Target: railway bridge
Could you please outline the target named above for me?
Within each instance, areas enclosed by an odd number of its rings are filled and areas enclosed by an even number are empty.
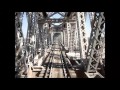
[[[15,78],[105,78],[105,19],[104,12],[15,12],[15,65]],[[23,35],[22,26],[23,14],[26,14],[28,25],[27,30],[27,34],[26,39]],[[89,39],[86,34],[87,32],[85,25],[86,25],[86,16],[89,15],[91,30],[91,31]],[[58,14],[62,17],[58,18],[52,18],[55,14]],[[59,23],[59,25],[55,25],[55,23]]]

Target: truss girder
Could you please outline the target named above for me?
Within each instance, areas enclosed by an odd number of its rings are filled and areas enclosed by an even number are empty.
[[[71,35],[70,38],[70,52],[74,52],[75,48],[75,38],[76,40],[75,35],[76,27],[76,23],[71,23],[71,27],[70,34]]]
[[[64,35],[64,44],[66,48],[68,45],[68,36],[67,29],[65,29],[64,31],[63,29]]]
[[[104,33],[105,27],[105,21],[104,12],[100,12],[102,13],[95,13],[95,20],[94,25],[91,32],[89,43],[87,54],[88,63],[87,68],[87,73],[92,73],[90,72],[95,73],[97,70],[97,68],[100,61],[102,57],[101,57],[103,53],[104,45],[105,42],[104,39],[106,37],[101,35]]]
[[[56,19],[52,18],[54,19],[45,19],[39,20],[39,23],[56,23],[69,22],[75,22],[75,20],[73,19]]]
[[[70,48],[70,44],[71,32],[71,26],[70,22],[67,22],[67,28],[68,40],[68,48]]]
[[[77,21],[78,35],[79,41],[80,51],[81,59],[85,59],[86,58],[87,48],[88,44],[88,40],[86,36],[85,27],[85,21],[84,12],[77,12]]]
[[[35,45],[34,41],[35,37],[34,38],[35,31],[34,33],[35,29],[35,13],[33,12],[28,12],[27,14],[28,26],[27,35],[26,40],[27,38],[26,42],[27,41],[26,45],[28,46],[26,46],[28,49],[27,48],[28,56],[31,56],[31,59],[29,60],[33,60],[34,56],[34,45]]]
[[[23,45],[24,45],[23,41],[24,39],[22,31],[22,21],[23,13],[21,12],[15,12],[15,52],[16,50],[15,57],[15,69],[17,70],[14,70],[19,72],[16,74],[20,74],[21,70],[23,69],[25,64],[24,60],[25,56],[23,55],[24,53]]]
[[[59,36],[58,38],[60,42],[62,42],[63,46],[68,48],[70,52],[74,52],[78,50],[79,48],[80,54],[80,59],[85,63],[86,71],[85,73],[89,74],[90,73],[96,73],[98,68],[99,63],[100,64],[104,64],[102,63],[105,62],[105,21],[104,12],[89,12],[89,15],[91,24],[91,28],[92,28],[90,37],[88,46],[88,38],[86,37],[85,24],[85,18],[87,14],[86,12],[71,12],[70,17],[65,17],[66,13],[60,12],[49,12],[47,18],[44,18],[44,16],[42,12],[26,12],[27,19],[28,25],[26,41],[25,45],[23,40],[24,39],[22,31],[22,19],[23,13],[21,12],[16,12],[15,15],[15,49],[16,53],[15,60],[15,65],[16,67],[21,68],[22,64],[27,66],[28,64],[32,62],[34,63],[34,56],[38,54],[39,58],[45,55],[46,54],[46,50],[48,49],[50,45],[54,43],[53,40],[54,33],[55,33],[61,33],[61,39]],[[62,16],[66,18],[60,19],[62,18],[54,19],[56,18],[51,19],[50,17],[57,13],[61,15]],[[62,24],[58,26],[54,25],[53,26],[55,27],[51,27],[52,23],[61,23],[62,21]],[[26,51],[26,54],[23,52]],[[24,44],[24,49],[23,47]],[[64,25],[65,23],[65,27]],[[86,61],[87,59],[87,63]]]
[[[48,15],[49,18],[56,14],[58,12],[49,12]]]

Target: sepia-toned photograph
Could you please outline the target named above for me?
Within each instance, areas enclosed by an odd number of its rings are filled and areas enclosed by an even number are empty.
[[[15,12],[15,78],[105,78],[105,19],[104,12]]]

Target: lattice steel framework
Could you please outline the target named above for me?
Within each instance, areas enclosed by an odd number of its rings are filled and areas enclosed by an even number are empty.
[[[65,47],[68,47],[68,38],[67,29],[64,29],[63,33],[64,31],[64,43]]]
[[[88,73],[96,73],[98,68],[98,64],[104,61],[105,61],[105,21],[104,12],[89,12],[90,19],[91,23],[91,27],[92,29],[88,46],[88,39],[86,38],[85,25],[85,20],[86,12],[71,12],[73,13],[69,16],[71,17],[65,17],[66,14],[62,12],[47,12],[48,15],[47,18],[44,18],[44,16],[42,12],[27,12],[26,14],[28,23],[28,27],[26,41],[25,45],[23,42],[22,25],[22,19],[23,13],[21,12],[16,12],[15,15],[15,46],[16,54],[15,61],[15,65],[17,68],[21,68],[21,65],[25,66],[26,65],[30,63],[28,62],[34,62],[34,56],[38,54],[38,52],[40,52],[39,55],[40,57],[44,56],[45,53],[47,48],[53,43],[53,31],[57,32],[56,31],[52,29],[64,29],[60,31],[62,38],[64,46],[69,48],[70,52],[72,52],[77,49],[79,45],[80,56],[81,60],[87,60],[87,63],[85,63],[86,71],[87,75],[92,75]],[[61,18],[55,19],[51,19],[50,17],[57,13],[61,15],[62,16],[66,18],[60,19]],[[60,27],[54,25],[54,28],[51,28],[52,23],[54,23],[55,22],[62,22],[62,24],[58,26]],[[25,49],[26,53],[25,55],[24,51]],[[66,24],[65,25],[65,26],[62,25]],[[95,77],[94,74],[93,77]],[[23,47],[24,44],[24,49]]]
[[[71,28],[71,25],[68,21],[67,24],[67,28],[68,40],[68,48],[70,48],[70,43],[71,31],[70,32]]]
[[[18,74],[20,78],[20,74],[22,73],[20,73],[24,67],[25,64],[24,59],[25,58],[24,51],[24,45],[23,47],[24,43],[24,41],[23,43],[24,39],[22,31],[22,21],[23,13],[21,12],[15,12],[15,52],[16,50],[15,57],[15,71],[17,72],[17,76]]]
[[[26,46],[28,54],[29,59],[32,63],[35,53],[36,55],[35,50],[35,45],[36,47],[35,38],[36,34],[35,36],[36,32],[36,26],[35,28],[36,24],[35,26],[36,22],[36,19],[35,21],[36,17],[35,15],[37,15],[33,12],[27,12],[26,15],[27,13],[28,27],[26,41]]]
[[[71,34],[70,39],[70,50],[72,53],[75,49],[75,38],[76,40],[75,35],[76,27],[76,23],[71,23],[71,27],[70,34],[71,32],[70,36]]]
[[[80,47],[80,51],[81,59],[85,59],[86,57],[87,49],[88,43],[88,39],[86,38],[85,25],[85,21],[84,12],[77,12],[77,23],[78,33],[79,43]]]
[[[96,12],[94,18],[93,27],[91,33],[89,44],[88,50],[87,53],[87,59],[89,60],[88,62],[87,69],[87,73],[95,73],[97,72],[97,68],[99,63],[102,58],[103,51],[105,43],[105,33],[104,35],[105,29],[105,21],[104,12]]]

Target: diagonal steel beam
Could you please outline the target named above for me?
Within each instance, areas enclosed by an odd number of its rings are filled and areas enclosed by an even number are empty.
[[[63,17],[66,16],[64,15],[63,14],[59,12],[57,13]]]
[[[57,13],[58,12],[54,12],[54,13],[47,17],[49,18],[53,16],[53,15]]]

